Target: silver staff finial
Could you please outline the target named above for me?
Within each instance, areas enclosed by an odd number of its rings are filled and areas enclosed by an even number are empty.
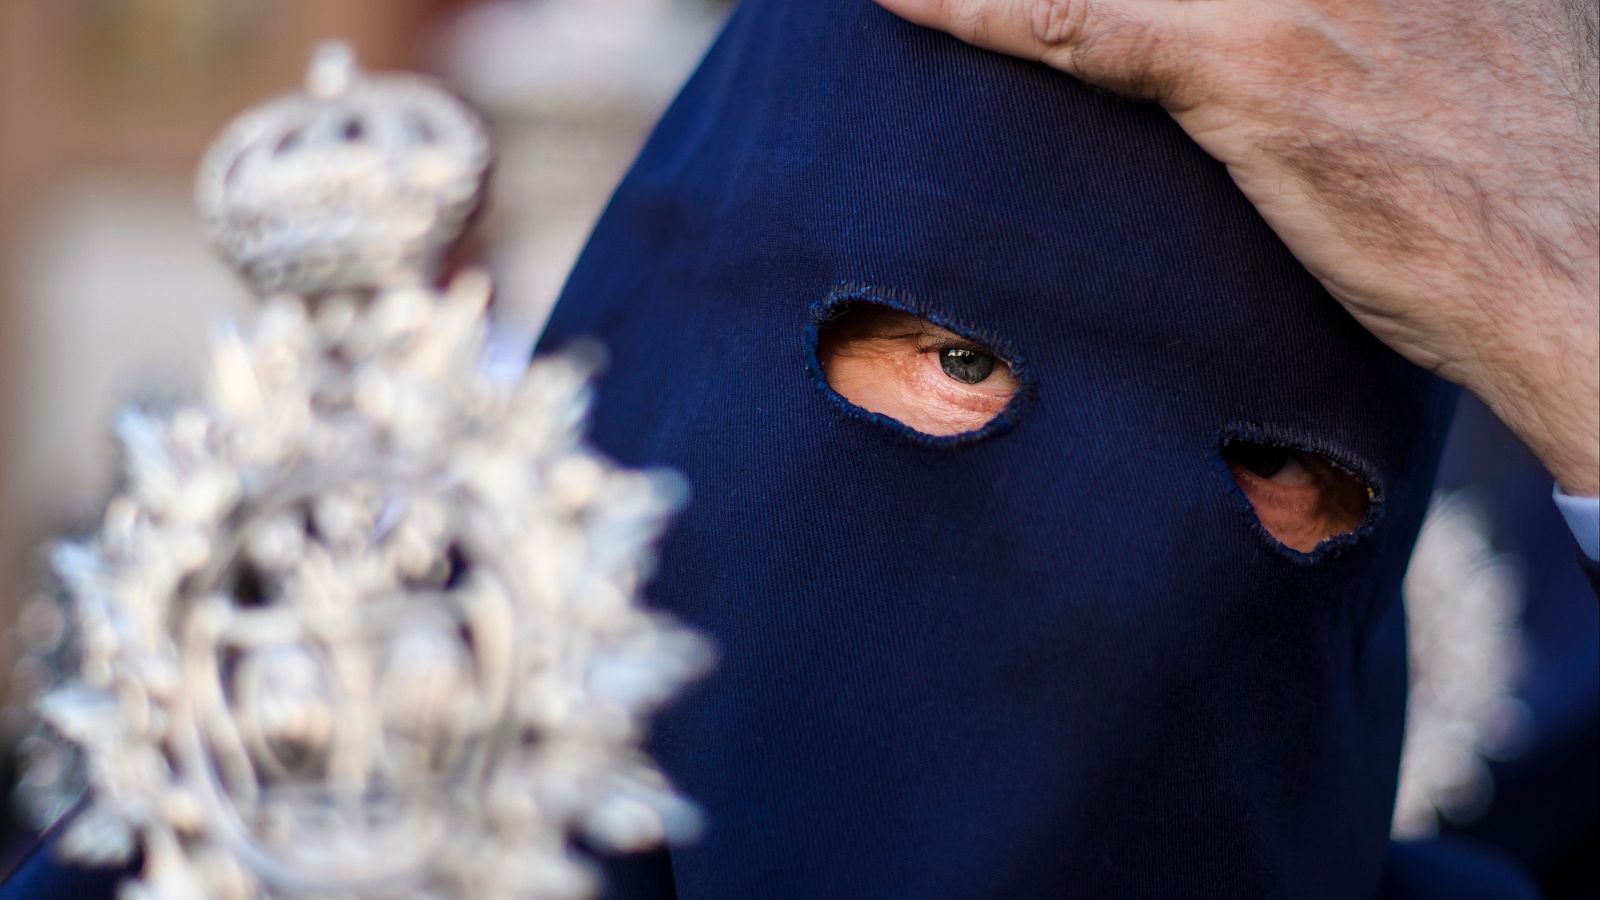
[[[705,641],[637,603],[661,528],[685,493],[675,473],[621,470],[583,442],[595,353],[537,359],[519,382],[491,376],[482,369],[488,278],[468,271],[441,293],[425,277],[477,201],[489,160],[484,127],[460,102],[416,78],[357,76],[345,49],[320,52],[308,93],[273,101],[234,122],[205,160],[199,196],[218,244],[264,298],[251,326],[215,339],[207,400],[173,409],[125,412],[118,423],[126,474],[97,534],[55,552],[79,658],[72,679],[45,696],[44,716],[77,751],[92,803],[73,821],[61,847],[75,859],[114,863],[141,847],[145,867],[123,896],[152,900],[284,898],[571,898],[593,892],[593,870],[570,846],[574,834],[601,848],[636,849],[694,835],[698,817],[641,750],[647,718],[709,664]]]
[[[323,99],[328,99],[348,91],[357,77],[357,67],[354,53],[348,44],[340,41],[330,41],[322,44],[315,49],[307,74],[307,89],[313,96]]]
[[[197,201],[213,240],[226,258],[262,296],[286,292],[313,295],[334,291],[428,282],[481,199],[490,160],[490,143],[483,122],[463,103],[431,81],[416,76],[362,74],[346,44],[332,43],[319,47],[308,74],[306,91],[274,99],[240,116],[228,126],[202,160],[197,183]]]

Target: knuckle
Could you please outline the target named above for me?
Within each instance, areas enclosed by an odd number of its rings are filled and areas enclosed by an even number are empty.
[[[1164,72],[1168,68],[1165,49],[1153,29],[1130,22],[1085,38],[1075,49],[1075,58],[1079,67],[1097,76],[1102,85],[1126,96],[1153,97],[1159,94]]]
[[[1048,61],[1091,82],[1124,96],[1145,99],[1169,100],[1174,82],[1185,67],[1181,58],[1180,47],[1150,23],[1136,18],[1107,13],[1098,15],[1088,28],[1080,27],[1071,43],[1056,46]]]
[[[1025,14],[1033,39],[1048,48],[1069,47],[1078,44],[1084,38],[1089,17],[1089,5],[1087,0],[1023,0]]]

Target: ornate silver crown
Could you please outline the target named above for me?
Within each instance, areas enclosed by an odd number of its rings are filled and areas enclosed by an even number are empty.
[[[234,120],[205,156],[198,175],[198,202],[214,242],[251,285],[263,294],[325,290],[428,278],[480,201],[491,156],[489,137],[480,119],[460,101],[425,78],[396,75],[373,76],[360,73],[347,46],[332,43],[319,50],[310,68],[306,90],[270,101]]]
[[[209,158],[200,193],[222,244],[267,297],[251,327],[216,338],[206,400],[159,410],[130,410],[118,421],[126,474],[97,534],[55,552],[79,660],[71,677],[42,699],[43,716],[67,741],[43,770],[76,753],[91,799],[59,844],[69,858],[107,864],[143,850],[143,870],[122,896],[144,900],[287,898],[547,898],[587,896],[596,887],[591,867],[570,846],[573,834],[603,848],[637,849],[694,835],[698,817],[640,749],[648,717],[709,663],[707,643],[636,601],[652,566],[653,543],[684,492],[675,473],[621,470],[583,443],[593,353],[541,358],[517,382],[488,374],[483,364],[488,278],[468,271],[441,293],[420,279],[475,202],[486,161],[482,126],[443,92],[406,79],[361,79],[338,49],[318,57],[310,97],[280,100],[236,123]]]

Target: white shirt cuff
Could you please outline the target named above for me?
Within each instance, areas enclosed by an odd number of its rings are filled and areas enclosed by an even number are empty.
[[[1553,492],[1555,502],[1575,537],[1583,553],[1591,560],[1600,561],[1600,497],[1574,497],[1563,493],[1557,485]]]

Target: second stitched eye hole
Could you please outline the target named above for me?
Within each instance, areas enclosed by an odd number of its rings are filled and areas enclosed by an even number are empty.
[[[1368,517],[1374,494],[1367,484],[1359,477],[1321,454],[1289,447],[1233,439],[1224,444],[1221,454],[1264,530],[1284,546],[1308,554],[1325,540],[1358,530]]]
[[[980,384],[994,372],[996,361],[994,357],[971,349],[956,347],[948,347],[940,351],[940,360],[943,371],[952,378],[965,384]]]

